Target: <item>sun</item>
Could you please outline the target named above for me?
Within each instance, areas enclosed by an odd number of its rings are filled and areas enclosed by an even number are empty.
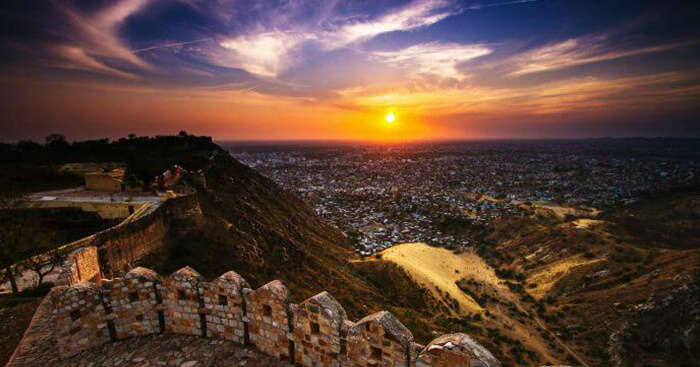
[[[396,119],[396,118],[393,112],[388,112],[385,117],[385,121],[390,124],[394,123]]]

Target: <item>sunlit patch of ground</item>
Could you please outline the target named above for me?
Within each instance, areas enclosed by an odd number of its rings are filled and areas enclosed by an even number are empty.
[[[530,275],[526,280],[527,284],[535,284],[534,288],[527,287],[528,293],[535,298],[538,299],[545,297],[557,281],[565,276],[573,269],[577,267],[594,263],[605,260],[604,258],[588,259],[580,254],[546,265]]]
[[[589,228],[605,223],[605,222],[600,220],[586,219],[577,219],[572,222],[573,225],[577,227],[584,228]]]
[[[565,219],[567,215],[578,216],[583,216],[594,217],[598,216],[601,212],[601,210],[595,208],[583,207],[577,207],[561,205],[551,202],[534,202],[533,205],[536,208],[546,209],[554,214],[557,218],[561,219]]]
[[[391,247],[381,253],[383,260],[394,262],[403,268],[413,280],[430,290],[436,299],[444,299],[436,289],[436,285],[443,292],[448,292],[451,298],[460,303],[460,313],[464,315],[483,311],[482,307],[472,298],[458,287],[456,282],[462,279],[474,279],[481,288],[477,293],[488,293],[503,303],[489,303],[487,307],[492,315],[479,323],[484,326],[498,329],[502,334],[523,342],[526,348],[535,351],[546,360],[557,360],[544,339],[535,330],[535,325],[532,319],[525,319],[524,323],[513,318],[507,304],[516,304],[518,309],[522,310],[518,297],[507,288],[497,276],[492,268],[487,264],[476,253],[470,252],[456,254],[449,250],[442,248],[431,247],[422,243],[408,243]]]
[[[477,254],[470,252],[455,254],[451,251],[443,248],[432,247],[422,243],[408,243],[394,246],[382,252],[382,259],[396,263],[400,266],[418,283],[431,291],[438,300],[443,298],[439,293],[436,286],[443,292],[447,291],[451,298],[457,300],[462,311],[479,312],[483,309],[470,297],[460,290],[456,282],[463,278],[470,278],[493,285],[499,285],[499,280],[492,268],[487,265]]]

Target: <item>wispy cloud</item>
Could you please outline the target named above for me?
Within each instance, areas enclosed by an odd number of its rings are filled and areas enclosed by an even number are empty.
[[[431,116],[456,113],[476,113],[484,116],[525,115],[547,115],[566,112],[573,113],[598,111],[621,110],[642,106],[660,105],[670,103],[688,103],[700,97],[700,86],[696,83],[700,75],[674,72],[647,75],[615,78],[581,77],[577,76],[526,87],[509,87],[497,88],[479,85],[460,85],[451,89],[434,85],[424,85],[420,88],[410,85],[397,85],[354,88],[342,91],[338,94],[343,97],[343,102],[337,100],[337,104],[352,102],[357,109],[371,109],[389,105]],[[502,109],[504,105],[508,106],[507,110]]]
[[[371,38],[383,33],[398,31],[408,31],[434,24],[452,15],[456,14],[459,10],[452,2],[444,0],[419,0],[413,2],[407,6],[396,11],[382,16],[374,20],[358,21],[342,26],[338,31],[325,33],[334,44],[340,43],[344,45]]]
[[[62,11],[66,18],[77,32],[71,36],[72,43],[57,45],[58,54],[64,56],[68,62],[76,62],[76,67],[95,70],[103,73],[109,70],[112,74],[125,76],[134,74],[119,72],[117,73],[115,68],[109,67],[96,58],[108,58],[121,61],[136,67],[144,69],[151,69],[151,65],[142,60],[120,40],[117,34],[118,28],[125,19],[142,8],[148,0],[122,0],[93,14],[83,14],[68,3],[55,2],[56,6]]]
[[[210,37],[190,41],[180,42],[174,42],[162,44],[136,49],[131,52],[138,53],[167,48],[175,48],[184,46],[204,42],[211,41],[215,38]]]
[[[460,79],[464,76],[458,71],[457,66],[462,63],[489,54],[493,51],[488,46],[477,44],[464,44],[431,42],[416,45],[396,51],[375,52],[374,55],[379,57],[385,62],[393,64],[404,68],[414,74],[432,75],[444,78],[449,78]]]
[[[275,76],[285,64],[287,60],[288,52],[299,44],[303,40],[309,39],[310,35],[291,32],[267,32],[251,35],[246,35],[221,41],[220,46],[232,52],[230,55],[219,55],[217,62],[230,67],[236,67],[244,69],[249,72],[264,76]]]
[[[108,75],[127,78],[130,79],[137,79],[136,75],[113,68],[99,61],[87,53],[83,48],[71,46],[55,46],[53,49],[56,55],[58,55],[64,62],[53,65],[59,67],[96,72]]]
[[[700,41],[680,42],[628,48],[624,48],[620,45],[614,45],[605,34],[575,38],[560,42],[550,44],[519,54],[507,61],[514,65],[514,70],[509,74],[515,76],[541,72],[562,69],[574,66],[622,58],[631,56],[661,52],[696,44],[700,44]]]
[[[486,8],[499,7],[513,5],[528,3],[536,2],[540,0],[517,0],[515,1],[510,1],[493,3],[481,4],[474,4],[467,7],[466,9],[471,10],[478,10]]]
[[[295,60],[288,58],[290,51],[307,41],[315,41],[327,50],[336,49],[367,40],[384,33],[396,31],[409,31],[434,24],[460,11],[451,0],[416,0],[405,6],[372,19],[351,19],[343,18],[335,19],[325,11],[323,18],[328,24],[316,24],[314,28],[290,25],[287,30],[270,29],[266,27],[257,27],[255,31],[220,41],[220,46],[233,52],[229,57],[219,54],[215,60],[228,66],[239,67],[252,73],[264,76],[275,76],[285,67]]]

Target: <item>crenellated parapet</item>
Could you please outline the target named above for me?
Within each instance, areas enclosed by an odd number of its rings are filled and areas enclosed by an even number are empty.
[[[122,277],[102,282],[102,294],[104,302],[105,311],[110,317],[115,333],[114,339],[124,339],[130,337],[159,333],[161,329],[158,316],[158,310],[156,306],[162,303],[159,288],[161,281],[160,276],[152,270],[140,267],[136,267]]]
[[[230,340],[239,344],[248,344],[248,335],[247,324],[244,319],[246,305],[243,296],[243,290],[250,288],[246,280],[233,271],[229,271],[211,282],[206,282],[200,283],[200,290],[206,312],[206,336],[212,338]]]
[[[346,346],[343,330],[343,325],[347,318],[346,312],[337,300],[332,297],[329,293],[324,291],[306,300],[292,308],[293,329],[295,345],[294,359],[296,364],[307,367],[338,365],[345,356]]]
[[[455,334],[450,334],[441,336],[435,339],[424,348],[419,355],[416,362],[416,367],[452,367],[461,365],[482,367],[500,365],[500,362],[485,348],[479,344],[466,334],[459,333]]]
[[[287,287],[277,279],[264,285],[258,289],[244,292],[246,301],[247,311],[246,315],[248,326],[250,342],[259,350],[269,355],[288,360],[293,352],[289,336],[292,330],[292,326],[290,317],[291,293]]]
[[[58,342],[59,353],[66,356],[73,355],[80,351],[101,345],[112,340],[109,329],[102,296],[103,290],[100,286],[90,283],[80,283],[69,287],[65,286],[56,286],[50,295],[53,302],[56,323],[55,336]]]
[[[162,293],[164,301],[165,326],[165,330],[170,333],[202,336],[206,336],[205,322],[204,303],[200,291],[200,284],[205,280],[198,272],[189,267],[185,267],[175,272],[165,279],[162,286]]]
[[[131,270],[122,277],[98,282],[55,287],[50,296],[54,306],[56,319],[55,335],[62,356],[67,357],[102,344],[141,335],[164,333],[182,334],[229,340],[244,345],[248,345],[262,352],[300,366],[311,367],[318,366],[351,367],[368,366],[415,367],[477,366],[481,367],[500,366],[499,362],[484,348],[465,334],[452,334],[439,337],[424,347],[413,342],[413,334],[392,313],[381,311],[367,316],[356,322],[349,321],[342,305],[327,292],[322,292],[298,304],[292,303],[291,291],[278,279],[253,290],[238,273],[230,271],[211,281],[207,281],[191,267],[185,267],[168,276],[160,276],[151,270],[139,267]]]
[[[364,317],[349,328],[347,338],[349,359],[356,361],[361,365],[378,365],[390,367],[401,367],[411,365],[410,350],[413,343],[413,335],[394,315],[386,311],[381,311]]]

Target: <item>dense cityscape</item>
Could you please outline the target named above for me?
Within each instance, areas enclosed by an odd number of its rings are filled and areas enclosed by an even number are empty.
[[[698,153],[693,141],[653,139],[604,139],[571,141],[507,141],[417,144],[409,145],[290,144],[273,146],[230,144],[228,148],[235,158],[270,177],[289,190],[295,191],[314,207],[316,213],[342,230],[355,240],[358,255],[368,256],[398,243],[421,242],[452,248],[468,247],[473,239],[456,237],[440,230],[453,219],[486,226],[505,215],[528,215],[537,209],[548,209],[556,214],[593,217],[601,210],[614,205],[633,203],[643,195],[697,183]]]

